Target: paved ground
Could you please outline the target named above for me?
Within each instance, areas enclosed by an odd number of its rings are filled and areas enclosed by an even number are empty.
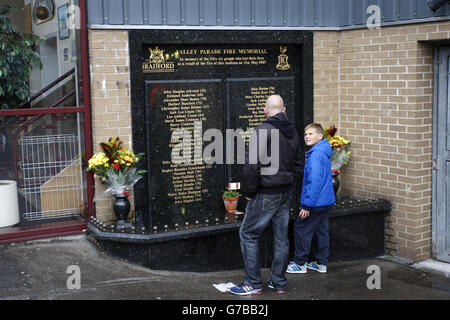
[[[0,300],[63,300],[82,299],[95,300],[100,299],[141,300],[230,300],[235,301],[286,300],[299,300],[360,299],[364,300],[429,299],[450,300],[450,278],[434,273],[383,259],[376,259],[359,261],[331,263],[327,274],[321,274],[311,271],[303,275],[288,275],[287,294],[278,295],[266,287],[262,295],[249,297],[239,297],[218,291],[212,284],[232,282],[236,284],[242,280],[243,270],[206,273],[173,272],[150,270],[115,258],[101,252],[82,235],[71,238],[4,245],[0,245]],[[376,272],[367,273],[368,268],[378,268],[381,275],[379,284],[382,288],[369,290],[366,283],[377,287]],[[78,269],[80,276],[80,289],[69,288],[78,285],[75,277]],[[263,268],[263,280],[268,281],[268,270]]]

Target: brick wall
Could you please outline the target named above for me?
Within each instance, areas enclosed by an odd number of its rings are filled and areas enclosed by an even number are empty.
[[[431,239],[431,213],[432,183],[431,178],[432,140],[433,76],[433,49],[417,40],[450,39],[450,22],[401,26],[383,27],[378,30],[363,29],[337,32],[315,32],[314,74],[315,120],[327,125],[336,124],[339,134],[352,140],[352,159],[342,172],[341,181],[341,193],[357,197],[384,198],[392,201],[393,209],[387,220],[387,253],[417,261],[430,257]],[[334,65],[338,65],[338,82],[335,79]],[[322,68],[331,68],[329,72]]]
[[[107,141],[110,136],[119,136],[126,148],[132,149],[131,108],[128,39],[128,31],[93,30],[89,30],[89,43],[91,90],[92,118],[94,153],[101,151],[99,143],[103,141]],[[112,210],[112,201],[110,196],[107,199],[95,202],[97,218],[106,221],[112,221],[116,219]],[[105,188],[102,184],[95,183],[96,197],[101,197]],[[133,203],[132,198],[130,202]]]
[[[392,212],[387,218],[387,254],[415,260],[427,259],[430,255],[431,235],[431,187],[433,64],[433,49],[422,44],[417,40],[450,39],[450,22],[401,26],[385,27],[378,30],[324,31],[315,32],[314,51],[314,111],[315,121],[327,125],[336,124],[339,134],[351,139],[352,159],[342,171],[341,182],[341,193],[357,197],[380,197],[390,200],[393,206]],[[128,36],[126,31],[89,30],[89,38],[94,151],[100,151],[98,143],[112,136],[120,136],[127,147],[131,149],[131,114]],[[96,213],[98,218],[107,221],[114,220],[110,200],[96,202]],[[101,195],[104,187],[96,184],[96,195]]]
[[[339,41],[340,33],[336,32],[319,32],[314,34],[314,64],[313,68],[314,72],[314,121],[325,125],[332,124],[338,125],[340,112],[339,105],[339,89],[340,85],[339,80],[340,67],[339,50]]]

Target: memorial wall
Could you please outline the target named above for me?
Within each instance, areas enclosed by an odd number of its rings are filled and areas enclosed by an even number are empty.
[[[226,214],[221,195],[229,183],[240,182],[245,147],[252,129],[265,120],[263,109],[266,98],[273,94],[279,94],[283,97],[289,118],[295,121],[298,132],[302,135],[304,125],[312,119],[312,106],[304,106],[310,95],[304,93],[305,78],[303,74],[305,65],[305,48],[304,33],[296,32],[292,40],[287,33],[277,37],[266,33],[258,40],[253,38],[249,32],[242,32],[238,40],[233,39],[240,34],[230,33],[228,38],[214,37],[214,33],[202,32],[177,32],[153,38],[150,31],[130,31],[130,45],[132,84],[133,144],[135,152],[146,152],[146,168],[149,173],[145,180],[135,187],[135,202],[137,222],[150,229],[155,233],[233,223],[237,218]],[[298,205],[300,185],[299,180],[293,191],[292,205]],[[237,210],[244,211],[246,201],[242,196]],[[307,82],[308,91],[312,92],[311,84]]]

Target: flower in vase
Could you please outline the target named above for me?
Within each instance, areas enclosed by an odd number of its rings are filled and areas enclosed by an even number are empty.
[[[340,136],[336,135],[337,129],[334,125],[329,127],[325,127],[323,132],[324,138],[328,140],[332,148],[332,155],[331,159],[332,171],[335,172],[340,173],[340,170],[343,165],[347,164],[351,156],[351,152],[347,149],[351,141]]]
[[[94,172],[94,179],[99,179],[101,182],[109,188],[104,193],[120,194],[129,190],[147,173],[147,170],[138,170],[137,167],[144,155],[144,153],[135,154],[122,146],[122,141],[117,137],[112,137],[106,142],[99,143],[103,151],[93,155],[89,161],[87,171]]]

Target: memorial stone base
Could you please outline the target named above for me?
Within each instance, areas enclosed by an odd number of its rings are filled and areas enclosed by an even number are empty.
[[[106,225],[100,222],[92,221],[88,224],[89,238],[102,250],[108,253],[131,262],[156,270],[204,272],[240,269],[244,267],[241,254],[239,239],[239,231],[242,215],[237,220],[226,224],[215,224],[207,226],[185,226],[179,230],[163,232],[157,234],[137,228],[131,229],[119,229],[114,225]],[[383,200],[357,200],[346,198],[339,198],[334,209],[330,213],[330,262],[373,258],[385,254],[384,228],[385,216],[391,209],[390,202]],[[269,227],[260,241],[260,250],[262,267],[270,267],[273,251],[271,230]],[[292,230],[295,215],[291,215],[289,234],[291,250],[290,259],[293,251]],[[311,259],[313,259],[314,245],[313,241]]]

